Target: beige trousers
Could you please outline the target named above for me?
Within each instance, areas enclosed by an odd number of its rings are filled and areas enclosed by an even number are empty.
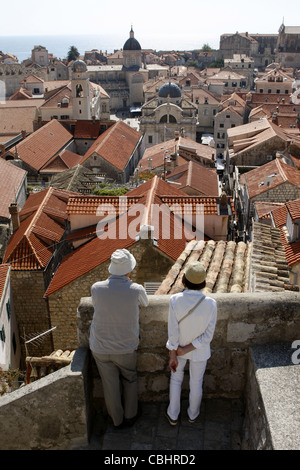
[[[92,351],[102,382],[105,402],[108,413],[112,419],[115,426],[120,425],[124,418],[129,419],[137,416],[138,406],[137,373],[136,370],[136,351],[129,354],[99,354],[94,351]],[[122,402],[123,395],[123,404]]]

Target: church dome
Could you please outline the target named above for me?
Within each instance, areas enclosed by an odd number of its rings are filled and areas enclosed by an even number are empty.
[[[134,37],[134,33],[132,29],[131,29],[130,33],[130,37],[125,43],[123,47],[123,50],[128,51],[141,50],[141,47],[139,43]]]
[[[158,96],[162,98],[168,98],[166,97],[175,98],[180,98],[181,96],[181,91],[179,87],[179,86],[174,83],[169,82],[165,84],[160,87]]]
[[[78,72],[80,73],[85,72],[87,71],[87,67],[85,62],[81,60],[77,60],[73,63],[72,67],[72,71],[76,73]]]

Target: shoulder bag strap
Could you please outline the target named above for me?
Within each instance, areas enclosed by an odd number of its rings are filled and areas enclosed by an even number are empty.
[[[205,296],[201,297],[200,299],[193,308],[188,311],[185,316],[184,316],[178,321],[178,325],[180,323],[196,309],[205,298]]]

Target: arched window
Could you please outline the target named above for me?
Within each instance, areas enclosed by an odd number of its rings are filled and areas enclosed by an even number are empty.
[[[82,97],[83,95],[83,89],[81,84],[77,84],[76,87],[76,97]]]
[[[176,118],[172,115],[169,115],[169,120],[168,122],[168,117],[167,115],[163,115],[160,120],[160,123],[168,123],[166,122],[173,123],[177,123],[177,122]]]

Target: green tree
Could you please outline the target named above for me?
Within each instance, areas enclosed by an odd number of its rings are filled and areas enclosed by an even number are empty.
[[[210,44],[206,43],[204,44],[203,45],[201,51],[208,52],[214,50],[208,45]]]
[[[71,60],[76,60],[79,56],[80,55],[78,50],[75,46],[71,46],[68,52],[68,54],[67,58],[68,62],[73,61]]]

